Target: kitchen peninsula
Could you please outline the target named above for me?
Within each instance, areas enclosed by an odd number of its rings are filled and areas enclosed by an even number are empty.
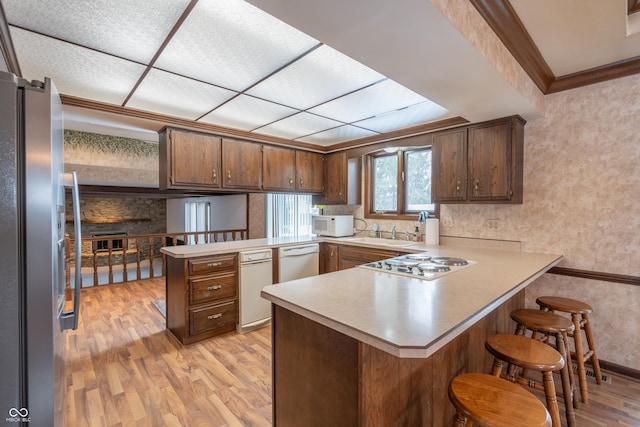
[[[266,287],[261,295],[272,302],[273,358],[273,392],[274,426],[319,425],[346,426],[441,426],[450,425],[454,410],[448,399],[447,388],[452,378],[463,372],[488,372],[492,360],[484,349],[485,338],[496,333],[513,333],[514,325],[508,316],[511,310],[524,306],[524,288],[561,260],[562,256],[445,246],[426,246],[425,250],[434,256],[451,256],[476,261],[472,265],[436,280],[430,281],[360,268],[351,269]]]

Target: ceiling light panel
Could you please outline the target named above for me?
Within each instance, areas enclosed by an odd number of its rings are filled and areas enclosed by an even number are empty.
[[[289,139],[294,139],[342,125],[342,123],[329,119],[303,112],[299,113],[258,129],[254,132]]]
[[[156,67],[222,86],[234,90],[241,91],[288,63],[317,44],[316,40],[243,1],[237,0],[200,0],[158,59],[155,65]]]
[[[348,141],[369,136],[376,135],[376,133],[368,130],[349,125],[342,126],[297,139],[297,141],[305,142],[325,146]]]
[[[310,112],[345,122],[353,122],[395,110],[425,101],[425,98],[391,80],[386,80],[377,84],[365,88],[321,105],[310,110]]]
[[[170,115],[194,120],[210,111],[236,94],[235,92],[159,70],[152,69],[142,82],[126,105],[128,107]]]
[[[399,110],[354,123],[356,125],[381,133],[417,125],[443,118],[449,114],[448,110],[430,101],[426,101],[421,103]]]
[[[295,114],[297,110],[245,95],[240,95],[215,110],[199,121],[248,131],[273,122],[289,115]]]
[[[41,81],[46,77],[52,78],[59,92],[64,94],[97,101],[120,105],[124,100],[146,67],[135,63],[30,32],[10,27],[11,35],[20,65],[24,77],[30,80],[36,79]]]
[[[296,108],[306,109],[371,84],[384,78],[384,76],[331,48],[324,45],[252,88],[246,93]]]
[[[107,53],[147,64],[153,57],[188,4],[189,0],[145,0],[144,5],[130,0],[93,1],[79,2],[75,0],[2,0],[9,24],[35,30],[40,33],[95,49]]]

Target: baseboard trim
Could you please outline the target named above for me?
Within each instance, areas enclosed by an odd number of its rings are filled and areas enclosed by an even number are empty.
[[[640,381],[640,370],[638,370],[603,360],[599,360],[600,368],[610,372],[632,378]]]

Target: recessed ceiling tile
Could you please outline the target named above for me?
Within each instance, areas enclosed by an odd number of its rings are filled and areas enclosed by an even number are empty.
[[[189,0],[145,0],[144,4],[128,0],[94,1],[79,2],[75,0],[2,0],[9,24],[36,31],[40,33],[121,57],[147,64],[153,57],[188,4]]]
[[[326,103],[309,110],[310,112],[345,122],[349,123],[399,109],[404,107],[422,102],[427,99],[391,80],[386,80]]]
[[[324,45],[250,89],[247,93],[259,97],[300,109],[306,109],[371,84],[384,78],[384,76],[331,48]]]
[[[191,119],[195,119],[207,113],[236,94],[235,92],[163,71],[152,69],[142,82],[126,105],[128,107]]]
[[[346,125],[331,129],[311,135],[297,139],[296,141],[311,143],[326,146],[369,136],[376,135],[376,133],[368,130],[349,125]]]
[[[254,132],[268,135],[289,139],[294,139],[342,125],[342,123],[329,119],[303,112],[283,119],[266,126],[259,128]]]
[[[20,66],[24,77],[30,80],[38,80],[42,81],[45,76],[53,79],[59,92],[64,94],[111,104],[121,104],[143,72],[145,67],[136,63],[118,58],[10,26],[12,40],[20,62]]]
[[[200,0],[158,59],[156,63],[156,67],[188,76],[200,80],[238,91],[242,91],[318,44],[316,40],[277,19],[244,1],[236,0]]]
[[[383,133],[429,122],[434,120],[441,119],[448,115],[448,110],[430,101],[427,101],[402,109],[357,122],[353,124],[378,132]]]
[[[215,110],[201,119],[200,121],[213,124],[230,127],[243,130],[251,130],[270,123],[297,112],[297,110],[245,95],[240,95]]]

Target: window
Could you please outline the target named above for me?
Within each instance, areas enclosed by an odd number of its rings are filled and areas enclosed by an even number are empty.
[[[367,167],[367,211],[364,216],[371,217],[394,216],[412,219],[421,211],[434,212],[435,205],[431,200],[431,190],[432,158],[430,146],[411,149],[400,149],[392,153],[385,151],[374,153],[368,156]]]
[[[211,207],[210,202],[185,202],[185,231],[189,232],[210,231],[210,213]],[[187,240],[186,244],[191,245],[198,243],[205,243],[205,234],[201,234],[196,236],[194,235],[187,236]]]
[[[294,237],[312,235],[311,215],[320,213],[318,209],[313,207],[311,195],[285,194],[268,194],[266,211],[267,217],[267,237]]]

